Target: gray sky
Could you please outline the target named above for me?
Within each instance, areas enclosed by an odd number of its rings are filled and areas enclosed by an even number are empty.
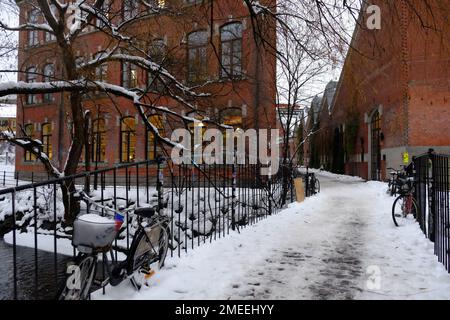
[[[17,51],[13,54],[8,54],[8,57],[5,57],[5,50],[8,50],[1,46],[9,46],[8,42],[11,41],[17,42],[18,32],[10,32],[0,31],[0,69],[17,69]],[[0,0],[0,17],[1,21],[6,23],[9,25],[14,26],[18,24],[18,16],[17,11],[14,10],[8,2],[8,0]],[[14,81],[17,79],[17,75],[14,73],[6,73],[2,72],[0,75],[0,82],[10,81]]]

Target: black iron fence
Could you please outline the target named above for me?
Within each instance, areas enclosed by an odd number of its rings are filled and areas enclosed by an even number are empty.
[[[414,165],[416,180],[415,196],[417,200],[419,208],[418,221],[423,232],[434,243],[435,249],[435,253],[438,257],[440,262],[444,264],[447,270],[450,272],[450,213],[449,209],[450,187],[450,156],[437,154],[430,149],[430,152],[414,159]]]
[[[5,188],[12,187],[16,187],[20,185],[26,185],[32,183],[45,181],[50,180],[50,176],[46,173],[32,172],[8,171],[0,171],[0,190]]]
[[[0,190],[0,233],[5,234],[4,243],[0,242],[0,256],[2,267],[9,271],[0,276],[0,298],[9,299],[54,299],[58,287],[64,279],[65,263],[78,253],[71,245],[72,227],[65,224],[62,185],[73,185],[73,193],[84,189],[97,203],[120,211],[134,207],[153,206],[171,218],[171,232],[170,247],[172,256],[181,254],[203,244],[226,236],[233,230],[237,231],[278,212],[284,204],[292,200],[292,181],[289,170],[281,169],[278,174],[271,177],[260,175],[260,167],[256,165],[186,165],[176,166],[169,162],[149,161],[122,165],[92,172],[82,173],[72,176],[24,185],[20,185]],[[126,229],[115,242],[117,249],[114,253],[116,257],[129,247],[136,226],[133,213],[126,213]],[[98,268],[97,277],[101,280],[105,278],[104,268]],[[80,210],[90,210],[85,205],[81,204]]]

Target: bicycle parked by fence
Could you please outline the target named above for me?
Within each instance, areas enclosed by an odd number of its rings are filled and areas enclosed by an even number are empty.
[[[159,269],[163,267],[168,249],[170,233],[169,226],[169,218],[160,214],[157,207],[132,209],[137,220],[138,227],[134,235],[129,249],[122,249],[112,244],[124,229],[124,219],[127,211],[118,212],[108,207],[99,204],[92,200],[84,193],[80,193],[80,197],[86,204],[97,208],[104,212],[114,216],[114,220],[98,213],[90,213],[79,216],[75,221],[72,243],[79,253],[74,262],[68,266],[67,272],[68,276],[66,281],[58,296],[58,300],[85,300],[89,298],[91,289],[94,283],[104,288],[108,283],[115,287],[128,278],[138,291],[148,278],[154,274],[152,267],[156,262]],[[99,283],[95,279],[98,258],[101,254],[109,278]],[[120,262],[114,257],[113,250],[123,252],[127,258]],[[111,264],[108,258],[108,252],[111,257]]]
[[[419,207],[415,198],[414,199],[415,180],[413,176],[409,176],[405,173],[406,174],[399,174],[394,182],[396,191],[399,195],[394,202],[392,208],[392,215],[394,223],[398,227],[403,226],[411,222],[416,220],[419,212]]]
[[[391,196],[397,196],[398,193],[399,195],[398,189],[399,187],[398,182],[398,178],[404,176],[403,170],[397,170],[392,168],[388,168],[389,171],[390,169],[390,178],[388,181],[388,188],[387,193]]]

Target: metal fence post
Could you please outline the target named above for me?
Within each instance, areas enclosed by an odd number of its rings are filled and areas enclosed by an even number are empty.
[[[428,153],[428,156],[431,162],[432,170],[431,169],[430,188],[430,210],[428,219],[429,239],[433,242],[435,242],[436,210],[436,190],[434,170],[435,166],[435,159],[434,150],[430,149]]]
[[[161,215],[163,207],[162,203],[163,189],[163,179],[164,179],[162,170],[161,165],[164,157],[158,156],[157,161],[157,186],[158,206],[158,214]]]
[[[236,169],[236,151],[234,151],[234,160],[232,166],[232,199],[231,210],[232,228],[233,232],[235,229],[236,221],[235,217],[236,211],[236,205],[237,201],[236,194],[237,174]]]

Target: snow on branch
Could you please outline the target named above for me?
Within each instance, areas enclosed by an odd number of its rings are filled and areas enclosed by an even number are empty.
[[[132,55],[127,54],[113,53],[114,50],[105,53],[98,58],[92,60],[81,66],[81,68],[86,67],[91,67],[96,66],[109,61],[120,61],[133,63],[145,69],[155,73],[163,80],[168,80],[175,85],[175,87],[181,91],[184,94],[197,97],[208,97],[211,95],[207,93],[198,93],[194,92],[191,88],[185,86],[172,75],[169,71],[164,68],[159,64],[152,61],[148,58]]]
[[[19,138],[15,136],[12,132],[6,131],[0,131],[0,138],[5,140],[13,144],[22,148],[26,151],[34,155],[44,165],[46,169],[50,174],[56,178],[61,178],[65,175],[59,171],[58,168],[53,165],[47,155],[43,151],[43,145],[41,141],[36,139],[33,139],[29,137],[23,137]]]
[[[13,27],[6,24],[1,21],[0,22],[0,28],[2,28],[9,31],[22,31],[39,30],[47,32],[54,34],[54,32],[52,28],[47,24],[26,23],[18,26]]]

